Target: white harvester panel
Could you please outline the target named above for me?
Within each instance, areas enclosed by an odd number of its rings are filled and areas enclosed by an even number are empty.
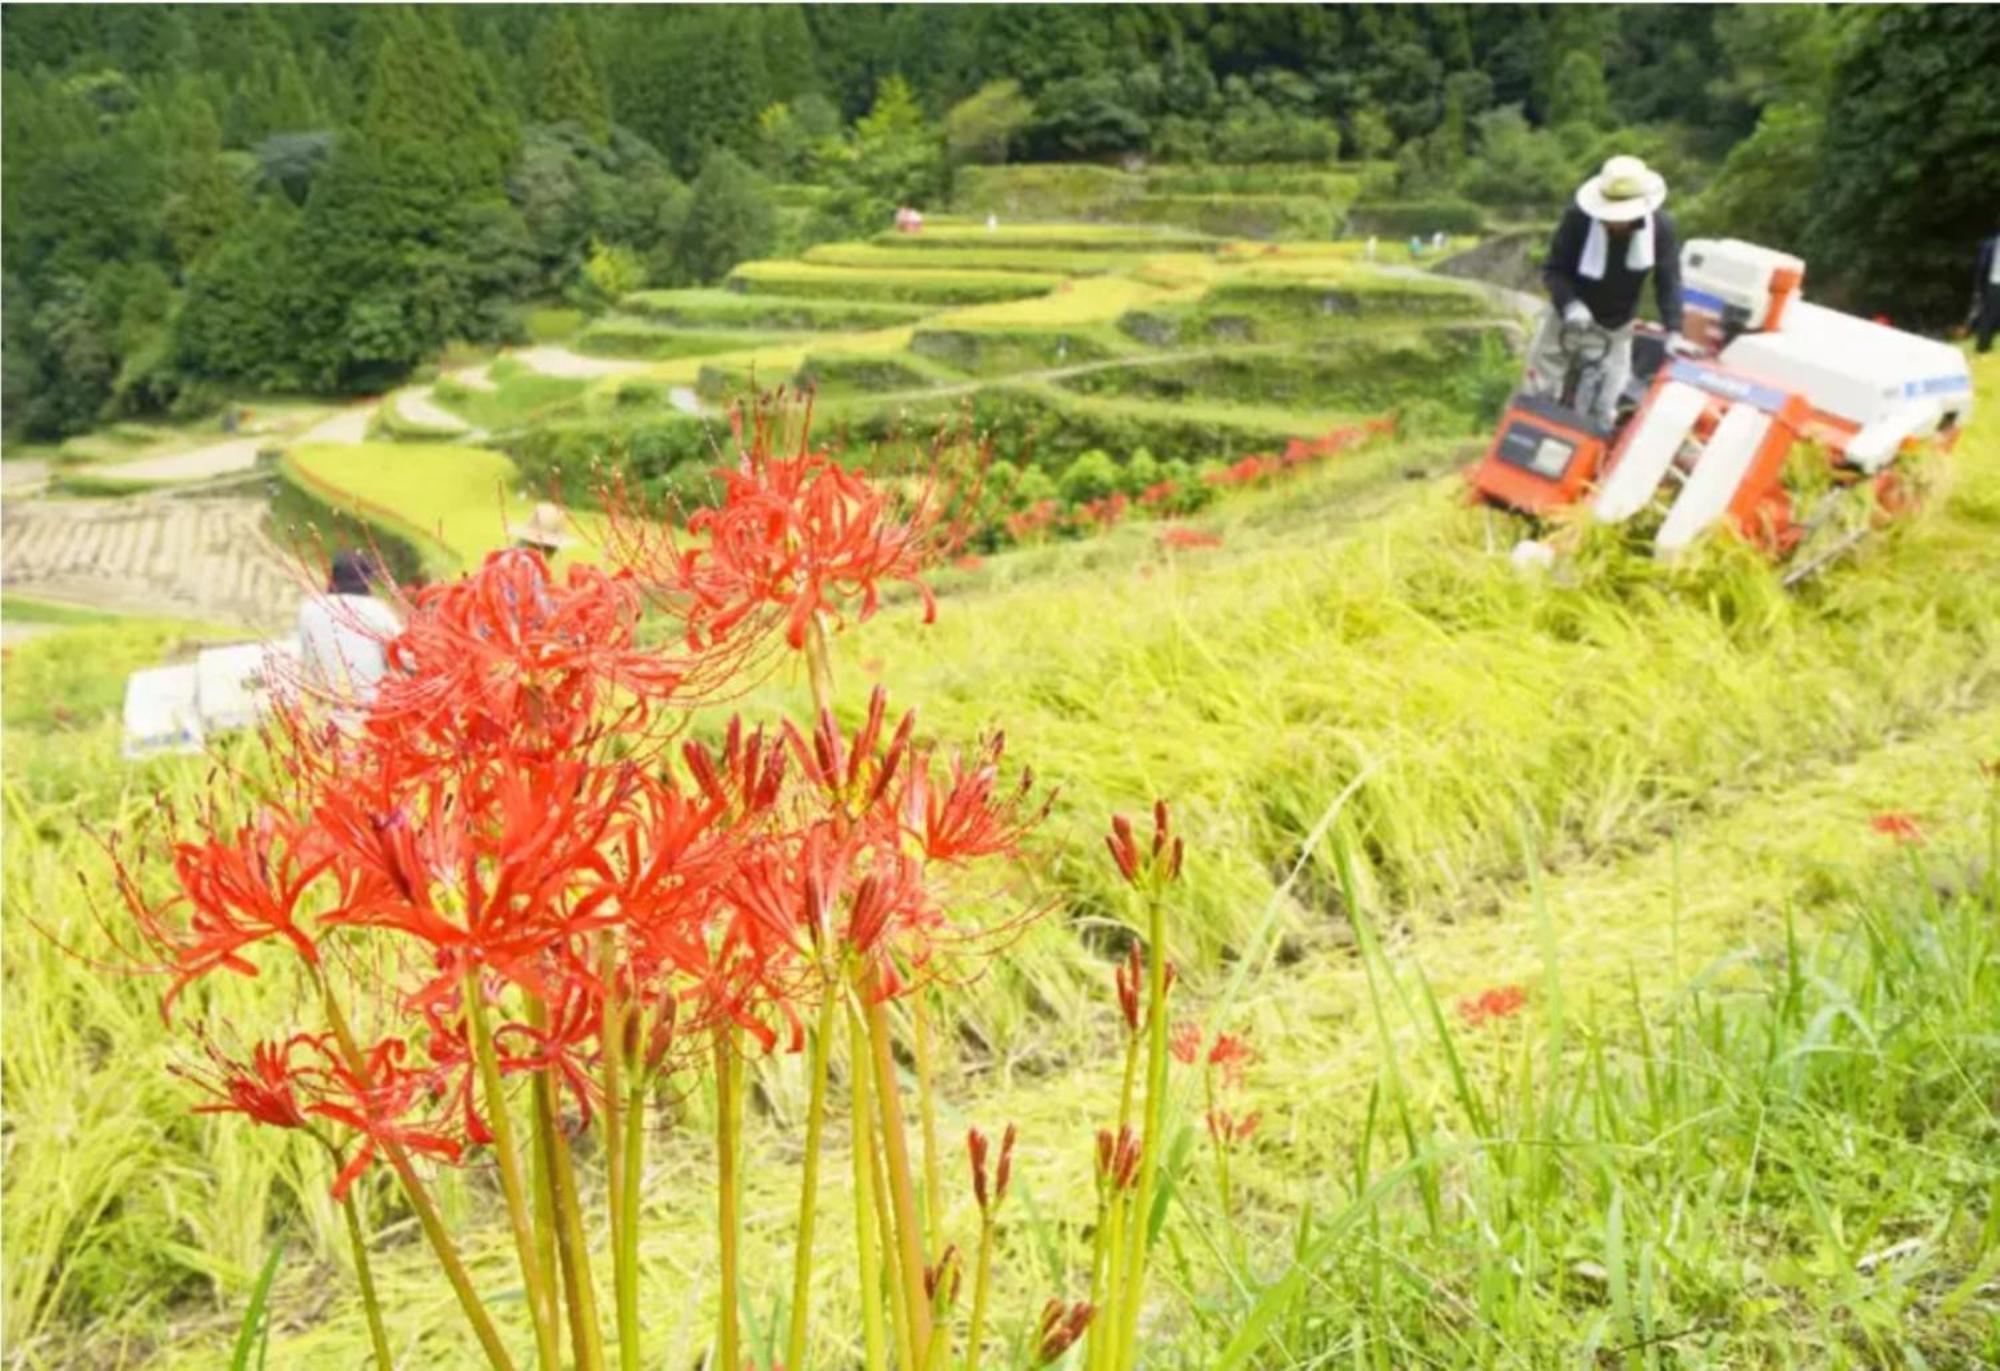
[[[1709,316],[1719,325],[1725,319],[1740,330],[1755,331],[1782,324],[1803,280],[1804,264],[1800,258],[1739,240],[1692,239],[1682,249],[1683,302],[1690,311]]]
[[[1668,381],[1634,421],[1637,429],[1627,440],[1616,463],[1594,500],[1593,511],[1598,520],[1615,524],[1629,519],[1648,504],[1705,408],[1708,398],[1699,390],[1681,381]]]
[[[1722,417],[1667,516],[1655,540],[1656,551],[1663,554],[1678,553],[1727,511],[1772,423],[1772,417],[1750,404],[1733,404]]]
[[[1777,332],[1740,336],[1723,349],[1720,360],[1728,367],[1804,395],[1814,410],[1865,429],[1882,421],[1901,424],[1912,407],[1925,407],[1929,418],[1906,429],[1906,436],[1922,438],[1964,425],[1972,409],[1972,388],[1965,354],[1955,347],[1800,300],[1791,307]]]
[[[124,755],[131,759],[159,752],[199,750],[203,742],[195,667],[191,664],[146,669],[133,673],[128,679],[123,708]]]

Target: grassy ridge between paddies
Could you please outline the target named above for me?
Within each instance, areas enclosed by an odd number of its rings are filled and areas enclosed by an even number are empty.
[[[1518,916],[1523,825],[1555,873],[1556,944],[1596,952],[1564,985],[1578,1035],[1627,978],[1605,973],[1621,942],[1657,949],[1662,901],[1597,877],[1675,830],[1702,859],[1681,934],[1689,958],[1742,930],[1780,935],[1779,895],[1814,881],[1729,891],[1742,866],[1728,856],[1742,831],[1811,836],[1812,851],[1854,850],[1870,807],[1890,801],[1939,822],[1964,810],[1968,770],[1999,691],[2000,462],[1990,404],[1959,457],[1956,489],[1797,598],[1776,593],[1768,569],[1725,557],[1671,576],[1635,562],[1613,580],[1572,588],[1519,581],[1504,563],[1506,525],[1459,507],[1451,487],[1413,486],[1374,523],[1342,539],[1334,523],[1226,527],[1224,549],[1164,561],[1130,538],[1126,559],[986,592],[971,572],[928,631],[902,605],[840,640],[841,679],[850,708],[877,674],[942,737],[1004,724],[1013,754],[1066,787],[1040,859],[1023,880],[1058,911],[974,987],[941,1131],[1022,1118],[1024,1199],[1003,1256],[1001,1311],[1013,1327],[1052,1293],[1048,1262],[1079,1254],[1090,1123],[1102,1123],[1111,1038],[1105,958],[1127,914],[1100,850],[1104,813],[1172,795],[1195,848],[1172,932],[1189,1015],[1216,999],[1270,916],[1282,971],[1250,980],[1240,1002],[1272,1049],[1254,1084],[1273,1120],[1247,1169],[1259,1224],[1338,1211],[1366,1096],[1326,1063],[1367,1060],[1366,1029],[1329,856],[1316,849],[1296,884],[1279,885],[1306,835],[1351,787],[1337,831],[1360,857],[1359,903],[1453,991],[1520,968],[1532,934]],[[63,1267],[9,1267],[10,1337],[33,1335],[21,1311],[63,1311],[52,1333],[106,1319],[99,1340],[177,1320],[180,1365],[208,1365],[268,1241],[265,1219],[292,1214],[325,1254],[340,1248],[318,1169],[265,1136],[188,1116],[143,990],[77,967],[13,921],[5,929],[20,1031],[8,1034],[9,1227],[69,1256]],[[41,909],[86,939],[75,873],[103,871],[74,819],[115,822],[193,784],[194,767],[123,773],[108,730],[9,750],[8,905]],[[648,1301],[697,1325],[713,1268],[684,1203],[708,1159],[698,1141],[663,1143],[649,1187]],[[364,1335],[352,1303],[320,1304],[326,1271],[302,1251],[288,1260],[280,1309],[325,1311],[283,1327],[277,1350],[294,1365],[351,1360]],[[450,1364],[448,1298],[415,1248],[383,1244],[398,1341],[421,1363]],[[760,1272],[787,1222],[785,1141],[754,1128],[746,1270]],[[825,1206],[823,1352],[834,1364],[851,1351],[842,1193]],[[452,1224],[469,1238],[483,1280],[502,1281],[506,1237],[480,1181],[461,1177],[445,1188]],[[1167,1262],[1166,1286],[1215,1293],[1219,1256],[1190,1233]],[[1209,1366],[1219,1345],[1163,1293],[1159,1334],[1185,1334],[1172,1364]],[[797,1063],[768,1064],[761,1097],[781,1121],[799,1115]],[[1507,1257],[1472,1248],[1420,1285],[1459,1292],[1465,1273],[1505,1272]],[[1379,1279],[1409,1287],[1395,1228],[1369,1228]],[[1469,921],[1496,909],[1510,926],[1452,954]],[[658,1325],[659,1347],[693,1356],[670,1313]],[[1338,1327],[1285,1324],[1293,1352]],[[780,682],[750,706],[801,701],[803,687]],[[219,1015],[258,984],[246,981],[205,1006]],[[1282,1269],[1282,1256],[1260,1249],[1259,1280]],[[1436,1078],[1407,1066],[1412,1100]],[[198,1311],[218,1291],[206,1342]],[[1284,500],[1311,505],[1310,483]]]
[[[740,264],[729,276],[729,287],[747,294],[769,293],[781,295],[927,304],[934,306],[1002,301],[1043,294],[1064,282],[1062,274],[963,269],[951,270],[839,267],[796,261],[760,261]]]
[[[506,525],[527,520],[537,499],[517,489],[517,468],[505,455],[461,444],[305,444],[285,454],[286,473],[330,504],[405,540],[414,540],[433,574],[447,574],[476,565],[488,552],[507,545]],[[574,514],[585,538],[564,555],[592,561],[597,554],[589,535],[594,527],[592,515]]]

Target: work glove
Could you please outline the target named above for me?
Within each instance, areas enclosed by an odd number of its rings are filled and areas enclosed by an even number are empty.
[[[1573,300],[1563,308],[1564,323],[1581,326],[1594,325],[1595,321],[1589,307],[1579,300]]]
[[[1704,350],[1696,343],[1680,334],[1676,333],[1668,336],[1666,346],[1669,355],[1676,358],[1697,358],[1704,355]]]

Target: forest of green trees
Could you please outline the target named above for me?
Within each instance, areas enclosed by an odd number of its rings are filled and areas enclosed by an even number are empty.
[[[1807,255],[1815,293],[1936,328],[1962,313],[1974,245],[2000,212],[2000,14],[1992,8],[1303,6],[164,6],[5,7],[4,404],[9,432],[49,439],[122,415],[197,412],[227,390],[369,391],[394,382],[450,341],[509,338],[527,300],[599,301],[635,286],[713,282],[742,259],[882,227],[896,203],[940,204],[961,166],[1010,160],[1256,163],[1392,162],[1395,196],[1465,198],[1527,223],[1548,217],[1597,159],[1614,149],[1640,152],[1671,178],[1677,209],[1699,229],[1765,241]]]

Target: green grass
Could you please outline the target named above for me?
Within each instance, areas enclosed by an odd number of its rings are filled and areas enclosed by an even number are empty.
[[[67,626],[113,623],[122,621],[123,616],[85,607],[39,599],[18,594],[0,594],[0,617],[12,622]]]
[[[612,316],[593,323],[571,343],[577,351],[594,356],[625,357],[656,361],[700,356],[804,340],[784,333],[685,329],[630,316]]]
[[[1113,1108],[1117,1052],[1108,968],[1133,913],[1101,852],[1106,814],[1172,796],[1192,848],[1170,923],[1178,1016],[1249,1031],[1263,1054],[1246,1093],[1266,1124],[1237,1166],[1238,1205],[1220,1213],[1198,1143],[1176,1185],[1147,1325],[1150,1364],[1166,1366],[1978,1366],[1996,1358],[1995,998],[2000,988],[1989,785],[1976,770],[2000,728],[2000,409],[1985,405],[1955,457],[1956,483],[1922,514],[1793,595],[1758,560],[1721,546],[1676,569],[1619,556],[1580,566],[1574,583],[1521,580],[1504,559],[1516,523],[1462,507],[1455,481],[1369,487],[1364,508],[1339,464],[1217,515],[1223,548],[1163,556],[1137,526],[1104,546],[1032,550],[959,575],[928,629],[905,596],[836,641],[836,669],[849,711],[877,677],[941,739],[1003,725],[1015,755],[1064,792],[1017,890],[1053,912],[956,998],[964,1021],[942,1035],[943,1134],[1018,1119],[1024,1131],[996,1286],[997,1326],[1011,1336],[1076,1269],[1087,1240],[1091,1133]],[[357,1365],[364,1339],[321,1169],[284,1137],[189,1114],[145,986],[77,964],[10,918],[4,1073],[9,1348],[33,1366],[150,1358],[167,1367],[221,1365],[275,1235],[299,1242],[275,1289],[274,1365]],[[201,760],[121,768],[112,724],[60,735],[8,723],[5,901],[72,942],[100,947],[78,874],[102,885],[105,864],[78,820],[112,828],[198,793]],[[700,1099],[651,1152],[644,1270],[649,1364],[695,1364],[714,1271]],[[804,1084],[796,1059],[758,1063],[743,1264],[759,1319],[779,1290]],[[465,1364],[437,1271],[379,1192],[369,1197],[394,1338],[415,1365]],[[817,1366],[857,1358],[845,1188],[834,1178],[822,1216]],[[483,1175],[451,1177],[443,1203],[485,1289],[505,1288],[508,1238]],[[228,980],[196,995],[187,1010],[217,1024],[271,1011],[267,981]],[[1507,981],[1529,988],[1524,1016],[1473,1030],[1457,1022],[1456,998]],[[1885,808],[1916,812],[1933,836],[1921,869],[1867,826]],[[731,707],[801,715],[805,683],[783,676]],[[953,1185],[945,1226],[962,1243],[971,1206]],[[14,649],[13,669],[68,634]],[[495,1301],[517,1335],[519,1304]]]
[[[518,489],[515,464],[503,454],[465,445],[371,444],[305,445],[291,450],[282,463],[290,476],[331,504],[416,544],[435,574],[475,566],[490,551],[506,545],[505,521],[526,519],[536,500]],[[589,557],[593,549],[581,544],[567,555]]]
[[[902,242],[840,243],[822,244],[806,250],[803,261],[817,265],[905,270],[978,270],[1091,275],[1139,267],[1153,254],[1141,251],[1111,250],[1079,251],[1074,245],[1043,248],[1027,244],[1014,246],[910,247],[908,237]]]
[[[558,343],[570,338],[586,324],[582,310],[566,307],[538,307],[524,311],[521,319],[523,331],[531,343]]]
[[[90,472],[58,471],[50,477],[47,488],[51,495],[79,498],[115,498],[144,493],[170,486],[172,482],[124,478]]]
[[[922,306],[871,300],[784,296],[765,293],[744,294],[729,290],[697,290],[640,291],[621,300],[621,308],[646,319],[688,328],[803,331],[882,327],[908,322],[926,313]]]
[[[1183,229],[1159,226],[1003,220],[989,229],[981,217],[928,220],[922,232],[908,235],[888,230],[871,240],[874,245],[904,252],[958,251],[975,250],[1057,252],[1072,254],[1126,253],[1135,254],[1217,250],[1223,246],[1221,239]]]
[[[1064,283],[1059,274],[1002,271],[848,268],[793,261],[764,261],[741,264],[730,274],[729,286],[745,293],[923,304],[933,306],[995,302],[1041,295]]]
[[[489,368],[490,389],[474,387],[448,379],[438,381],[433,391],[435,402],[460,416],[473,426],[491,432],[562,416],[572,410],[590,385],[587,381],[538,373],[518,363],[503,359]]]

